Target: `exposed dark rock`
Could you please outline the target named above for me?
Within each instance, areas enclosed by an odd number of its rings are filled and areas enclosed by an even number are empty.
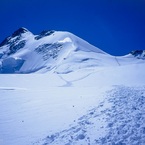
[[[43,59],[46,60],[48,60],[50,57],[55,58],[56,58],[58,54],[62,47],[62,44],[56,43],[52,44],[46,44],[38,46],[35,50],[36,52],[42,55],[43,55]]]
[[[37,40],[38,40],[46,36],[48,36],[54,33],[55,31],[54,30],[50,30],[50,31],[45,30],[43,31],[39,34],[39,35],[34,38]]]
[[[130,52],[133,56],[138,58],[139,59],[145,59],[145,50],[135,50]]]
[[[145,51],[145,50],[133,50],[135,51],[131,51],[130,53],[135,56],[137,56],[143,54]]]
[[[16,52],[20,49],[24,47],[26,42],[27,41],[23,40],[21,41],[17,44],[15,46],[15,43],[12,44],[9,49],[10,50],[8,54],[9,55],[10,55]]]
[[[12,37],[8,37],[6,38],[0,43],[0,47],[1,47],[8,44],[8,43],[11,38]]]
[[[20,28],[13,33],[12,36],[13,37],[20,35],[29,31],[27,29],[22,27],[23,28]]]
[[[20,41],[21,35],[22,34],[28,32],[28,30],[24,28],[19,28],[19,29],[15,31],[12,35],[6,38],[0,43],[0,47],[4,46],[5,45],[11,45],[9,46],[13,45],[13,43],[18,41],[19,39]],[[15,39],[11,39],[15,37],[16,37]]]

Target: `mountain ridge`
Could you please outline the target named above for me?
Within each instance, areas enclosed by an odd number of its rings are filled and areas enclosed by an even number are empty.
[[[138,63],[142,63],[145,58],[144,50],[140,50],[133,51],[129,54],[125,56],[116,57],[109,54],[94,46],[90,44],[86,41],[80,38],[69,32],[49,30],[42,31],[39,35],[35,35],[26,28],[22,27],[17,30],[10,36],[4,39],[0,44],[0,73],[38,73],[36,72],[43,73],[52,71],[58,73],[68,73],[80,69],[94,67],[114,66],[131,64]]]

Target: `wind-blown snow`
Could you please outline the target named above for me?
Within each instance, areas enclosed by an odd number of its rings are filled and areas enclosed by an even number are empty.
[[[63,43],[72,42],[72,40],[68,37],[62,40],[58,41],[58,43]]]

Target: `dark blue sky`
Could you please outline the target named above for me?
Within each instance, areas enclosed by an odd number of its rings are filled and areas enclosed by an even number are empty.
[[[145,0],[0,0],[0,42],[7,36],[11,35],[14,31],[20,27],[25,27],[35,34],[39,33],[43,30],[54,30],[67,31],[71,32],[103,50],[113,55],[123,55],[128,53],[132,50],[141,49],[145,49]]]

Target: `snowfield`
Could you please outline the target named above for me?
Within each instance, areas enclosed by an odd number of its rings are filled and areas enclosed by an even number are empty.
[[[73,144],[82,145],[105,145],[119,144],[144,145],[145,141],[145,98],[145,85],[144,80],[145,76],[144,69],[145,64],[141,64],[139,65],[135,65],[124,67],[108,68],[100,70],[84,70],[68,74],[10,74],[8,75],[4,74],[0,76],[1,83],[0,92],[0,130],[1,128],[0,139],[2,145],[45,145],[49,144],[56,145],[75,145]]]
[[[70,33],[66,32],[44,31],[38,35],[34,35],[25,28],[21,28],[15,32],[9,37],[4,40],[0,45],[0,131],[0,145],[145,145],[145,59],[145,51],[134,51],[125,56],[112,56]]]

